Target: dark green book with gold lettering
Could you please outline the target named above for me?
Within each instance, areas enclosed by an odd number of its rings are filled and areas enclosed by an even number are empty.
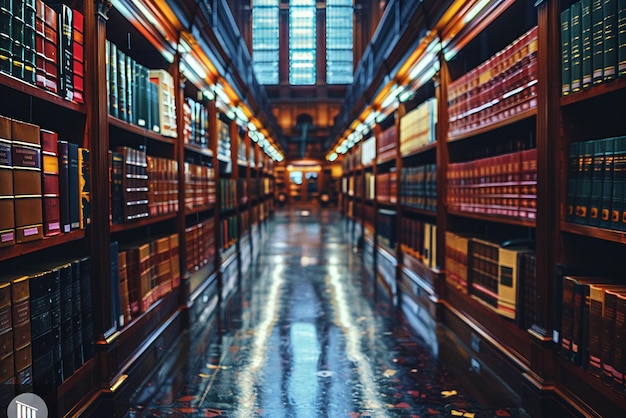
[[[562,95],[566,95],[570,93],[571,78],[570,57],[570,34],[569,30],[570,20],[570,10],[566,9],[561,14],[561,51],[562,55],[561,60]]]
[[[582,86],[582,30],[581,17],[582,13],[581,2],[572,4],[570,11],[570,25],[569,29],[570,33],[570,64],[571,80],[570,91],[573,93],[581,90]]]

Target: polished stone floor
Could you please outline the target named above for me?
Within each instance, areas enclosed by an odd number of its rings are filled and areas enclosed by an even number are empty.
[[[351,243],[349,227],[336,211],[308,211],[291,209],[277,212],[264,229],[262,241],[253,236],[252,245],[257,253],[246,272],[236,278],[236,291],[205,323],[196,325],[173,346],[164,363],[137,391],[130,404],[129,417],[178,416],[207,417],[219,416],[238,417],[494,417],[523,416],[516,408],[492,399],[489,408],[482,406],[431,351],[433,343],[424,341],[410,331],[396,312],[375,289],[375,280],[362,264],[359,250]]]

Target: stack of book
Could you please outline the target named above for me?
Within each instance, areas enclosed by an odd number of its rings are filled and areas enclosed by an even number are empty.
[[[191,144],[203,148],[208,148],[208,134],[209,130],[208,121],[208,111],[203,104],[190,98],[186,98],[183,105],[184,111],[184,144]]]
[[[626,137],[622,136],[570,143],[568,147],[568,173],[566,207],[566,221],[586,225],[622,231],[626,230],[626,210],[624,186],[626,182]]]
[[[111,152],[111,200],[112,222],[115,224],[141,219],[150,215],[148,194],[149,194],[147,167],[147,157],[145,149],[136,149],[128,147],[118,147],[117,152]]]
[[[562,311],[560,341],[560,351],[563,356],[601,379],[620,394],[626,393],[625,380],[626,353],[624,349],[626,340],[626,285],[607,277],[595,277],[571,275],[564,275],[562,281]]]
[[[146,161],[147,165],[146,172],[148,179],[148,208],[150,216],[154,216],[178,212],[178,165],[177,161],[170,159],[151,156],[146,156]]]
[[[536,219],[536,209],[537,159],[536,148],[467,162],[450,164],[447,175],[448,187],[447,202],[451,210],[532,220]]]
[[[577,92],[595,85],[609,81],[626,74],[626,31],[624,27],[626,20],[626,7],[620,0],[580,0],[561,12],[561,58],[562,96]]]
[[[507,47],[476,68],[466,73],[456,80],[450,83],[448,94],[449,124],[449,135],[458,135],[491,125],[507,119],[525,111],[537,107],[537,27],[534,27]]]
[[[427,100],[403,116],[400,120],[400,132],[399,136],[400,146],[400,155],[405,156],[413,154],[421,148],[436,141],[437,103],[435,97]]]
[[[437,226],[431,223],[405,217],[400,220],[400,239],[402,251],[409,254],[422,261],[425,266],[434,269],[438,268],[437,263]]]
[[[190,226],[185,229],[186,255],[186,264],[187,272],[192,273],[199,270],[214,260],[215,254],[215,223],[213,217],[200,223]]]
[[[383,131],[378,138],[377,160],[379,163],[395,159],[396,155],[397,145],[396,147],[397,139],[397,129],[395,125],[393,125]]]
[[[400,201],[403,206],[420,209],[435,211],[437,198],[436,185],[436,164],[427,164],[414,167],[403,167],[401,174],[400,195]]]
[[[185,208],[189,210],[196,208],[206,207],[216,202],[216,187],[215,172],[214,168],[207,165],[201,165],[189,163],[185,163]]]
[[[45,236],[51,236],[69,232],[75,229],[85,229],[90,222],[90,201],[89,150],[58,139],[58,133],[42,129],[38,126],[0,116],[0,226],[0,247],[41,239]]]
[[[123,318],[128,317],[128,312],[133,317],[148,310],[155,302],[172,291],[180,282],[180,270],[178,250],[178,234],[174,234],[135,244],[126,244],[117,251],[111,251],[112,260],[115,259],[115,268],[112,268],[112,285],[118,296],[115,301],[114,312],[114,318]],[[125,289],[119,285],[124,281],[124,277],[128,291],[128,299],[124,295]],[[125,264],[119,264],[120,253],[124,253]],[[124,326],[124,320],[117,320],[118,329]]]
[[[382,202],[391,203],[395,203],[397,200],[397,172],[394,166],[389,172],[385,173],[381,173],[377,174],[376,179],[376,194],[378,201]]]

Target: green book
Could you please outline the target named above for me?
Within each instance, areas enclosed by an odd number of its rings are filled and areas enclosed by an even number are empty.
[[[626,75],[626,0],[618,0],[618,15],[617,19],[618,23],[618,76]]]
[[[570,9],[570,25],[569,29],[570,33],[570,68],[571,78],[570,91],[573,93],[581,90],[582,86],[582,29],[581,20],[582,10],[581,3],[579,2],[573,4]]]
[[[585,141],[581,146],[581,154],[579,158],[578,169],[578,188],[576,194],[577,198],[576,202],[576,222],[580,224],[588,224],[590,217],[590,205],[592,182],[593,167],[594,141]]]
[[[589,87],[592,83],[593,74],[592,65],[592,46],[591,23],[591,0],[581,0],[582,8],[581,22],[582,32],[582,88],[584,89]]]
[[[561,14],[561,41],[562,63],[561,71],[562,79],[562,95],[566,95],[570,93],[571,78],[570,57],[570,33],[569,29],[570,21],[570,10],[566,9]]]
[[[608,138],[603,140],[604,144],[603,182],[600,215],[600,227],[605,228],[610,228],[611,224],[611,212],[613,196],[613,184],[614,154],[614,150],[615,138]]]
[[[590,191],[590,206],[588,222],[589,225],[598,226],[600,225],[600,210],[602,203],[603,186],[604,166],[604,162],[605,156],[604,152],[606,140],[602,139],[593,141],[593,151],[591,180]]]
[[[119,116],[118,91],[118,69],[117,71],[118,62],[117,55],[118,57],[117,47],[114,43],[110,43],[109,70],[110,93],[109,102],[109,112],[111,116],[118,118]]]
[[[617,77],[617,59],[618,39],[617,16],[617,0],[604,0],[604,4],[603,8],[604,12],[604,80],[607,81]]]
[[[128,121],[127,103],[126,86],[126,62],[125,53],[118,49],[117,52],[117,78],[118,110],[119,118],[125,121]]]
[[[610,228],[616,230],[620,230],[624,224],[622,224],[622,209],[624,197],[625,195],[624,190],[626,186],[626,137],[622,136],[614,139],[613,160],[613,185],[612,192],[611,215],[611,223]]]
[[[593,84],[601,83],[603,81],[604,59],[604,21],[603,0],[592,0],[591,7],[592,55]]]
[[[567,183],[566,212],[566,216],[565,220],[568,222],[574,222],[576,218],[576,193],[578,186],[578,161],[580,154],[581,142],[573,142],[568,145],[568,178]]]

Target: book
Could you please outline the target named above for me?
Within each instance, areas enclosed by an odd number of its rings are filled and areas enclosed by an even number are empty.
[[[617,41],[618,45],[617,47],[618,72],[618,76],[626,75],[626,0],[618,0],[618,7],[617,24],[618,30]]]
[[[72,143],[68,143],[68,182],[69,186],[68,190],[69,204],[69,210],[70,226],[71,230],[80,229],[81,209],[79,178],[80,176],[79,161],[79,148],[77,144]]]
[[[576,218],[576,197],[578,177],[578,161],[579,161],[581,142],[573,142],[568,145],[568,166],[567,173],[568,177],[567,184],[566,207],[565,218],[566,222],[574,222]]]
[[[70,214],[70,200],[69,165],[69,142],[62,140],[58,140],[58,147],[59,171],[60,209],[60,214],[61,230],[63,233],[67,233],[71,231]]]
[[[7,74],[11,74],[12,70],[12,29],[11,24],[13,17],[11,3],[7,0],[3,7],[0,7],[0,27],[3,28],[0,32],[0,71]]]
[[[132,318],[131,314],[129,294],[128,283],[127,266],[126,251],[120,250],[118,253],[118,262],[120,286],[120,298],[121,312],[124,320],[123,324],[129,323]]]
[[[135,95],[133,94],[137,80],[136,75],[134,71],[134,61],[129,55],[125,55],[123,64],[125,67],[125,89],[126,97],[125,101],[126,105],[126,118],[129,123],[136,124],[135,113]]]
[[[78,300],[80,301],[80,334],[79,336],[82,340],[83,363],[92,358],[94,354],[94,341],[93,308],[92,293],[91,260],[88,256],[79,260],[77,264],[78,266],[78,284],[74,284],[76,279],[74,277],[72,297],[75,302]],[[78,312],[75,304],[73,312]],[[75,325],[77,322],[77,317],[75,313]],[[76,334],[75,341],[77,341]]]
[[[13,178],[13,168],[11,130],[11,120],[7,118],[0,116],[0,247],[9,246],[15,244],[15,226],[14,203]]]
[[[169,236],[170,253],[169,260],[170,258],[171,267],[170,267],[172,275],[172,288],[176,288],[180,286],[181,275],[180,264],[179,241],[179,237],[177,233],[176,233]]]
[[[90,154],[89,149],[80,147],[78,149],[78,185],[79,191],[78,198],[80,203],[79,226],[81,229],[85,229],[91,222],[91,206],[90,199],[91,201],[90,184]]]
[[[44,236],[53,236],[61,233],[60,208],[59,162],[58,153],[58,135],[56,132],[40,129],[42,149],[42,157],[43,183],[42,187],[43,195],[43,214]]]
[[[175,93],[172,75],[165,70],[159,69],[151,69],[149,72],[149,80],[157,87],[156,91],[157,95],[155,103],[157,104],[157,111],[159,123],[159,131],[163,136],[176,137],[176,116]]]
[[[116,49],[117,55],[116,65],[117,79],[117,94],[118,112],[118,116],[120,119],[128,122],[128,112],[126,100],[127,100],[126,89],[126,56],[124,52],[119,49]]]
[[[23,24],[22,56],[23,62],[23,80],[30,84],[36,84],[36,0],[26,0],[22,2]],[[18,21],[14,18],[14,22]],[[14,42],[16,37],[14,35]]]
[[[73,100],[74,88],[73,83],[74,79],[73,74],[73,38],[72,34],[73,30],[73,13],[71,8],[65,4],[52,4],[51,7],[57,11],[58,21],[58,41],[57,39],[58,53],[59,95],[67,100]]]
[[[591,86],[593,78],[592,57],[592,43],[591,20],[591,0],[581,0],[582,8],[581,18],[582,40],[582,88],[585,89]]]
[[[75,329],[74,316],[75,303],[73,299],[73,286],[74,276],[79,273],[74,271],[75,263],[71,262],[58,267],[59,272],[60,292],[60,313],[61,311],[59,328],[61,333],[61,361],[62,381],[68,379],[80,365],[80,362],[76,362],[76,357],[75,350],[77,345],[74,338],[78,330]],[[80,304],[78,308],[80,311]]]
[[[119,246],[117,241],[112,241],[110,244],[110,279],[111,299],[110,318],[109,329],[105,331],[105,338],[109,337],[118,330],[121,329],[124,323],[124,317],[122,310],[120,290],[119,259]]]
[[[594,141],[585,141],[580,149],[581,153],[578,166],[577,181],[578,187],[576,193],[576,222],[582,224],[587,224],[590,218],[591,196],[592,183],[593,179]]]
[[[615,138],[607,138],[602,140],[604,144],[604,155],[602,171],[602,192],[600,200],[600,211],[599,215],[600,219],[599,226],[603,228],[611,228],[611,216],[613,196],[614,166],[615,162],[614,158],[615,152],[614,146],[616,141]]]
[[[624,189],[626,186],[626,137],[622,136],[614,139],[613,158],[613,182],[611,208],[611,222],[610,229],[620,230],[626,227],[626,213],[624,213],[624,197],[625,199]]]
[[[604,79],[604,17],[603,4],[604,0],[591,0],[591,26],[592,48],[592,83],[595,84],[601,83]]]
[[[614,350],[616,331],[616,315],[617,311],[618,295],[626,293],[626,287],[622,287],[610,288],[605,290],[605,294],[604,309],[602,319],[602,345],[601,349],[602,371],[602,379],[606,385],[612,385],[613,381],[614,366],[613,361]]]
[[[108,69],[107,74],[109,78],[109,114],[119,119],[118,87],[118,73],[117,69],[118,59],[118,54],[116,45],[107,40],[107,44],[109,47],[109,54],[107,55],[108,61]]]
[[[43,237],[42,177],[41,168],[41,147],[39,126],[19,121],[12,120],[11,130],[12,134],[13,186],[15,201],[15,214],[16,242],[18,243],[36,240]]]
[[[28,275],[17,275],[19,276],[7,278],[7,281],[11,282],[11,295],[12,317],[14,357],[14,365],[15,383],[17,387],[17,392],[22,392],[31,390],[33,385],[32,372],[31,331],[30,320],[30,297],[28,279]]]
[[[616,78],[618,73],[618,19],[617,0],[603,0],[603,45],[604,49],[603,64],[603,81],[608,81]]]
[[[592,141],[593,150],[591,172],[591,176],[589,206],[589,214],[587,222],[588,225],[596,226],[600,225],[601,217],[602,195],[603,197],[605,157],[605,149],[607,141],[604,139]]]
[[[582,86],[582,24],[581,20],[582,14],[582,6],[580,2],[572,4],[569,10],[570,17],[569,36],[569,42],[570,54],[569,58],[570,62],[570,92],[574,93],[581,90]]]
[[[612,386],[615,391],[620,394],[624,394],[626,387],[626,337],[626,293],[620,293],[616,295],[615,322],[615,332],[612,349],[613,349],[611,362],[612,368]]]
[[[72,72],[73,78],[72,82],[73,92],[73,100],[78,103],[84,103],[84,17],[82,13],[75,9],[72,9]]]

